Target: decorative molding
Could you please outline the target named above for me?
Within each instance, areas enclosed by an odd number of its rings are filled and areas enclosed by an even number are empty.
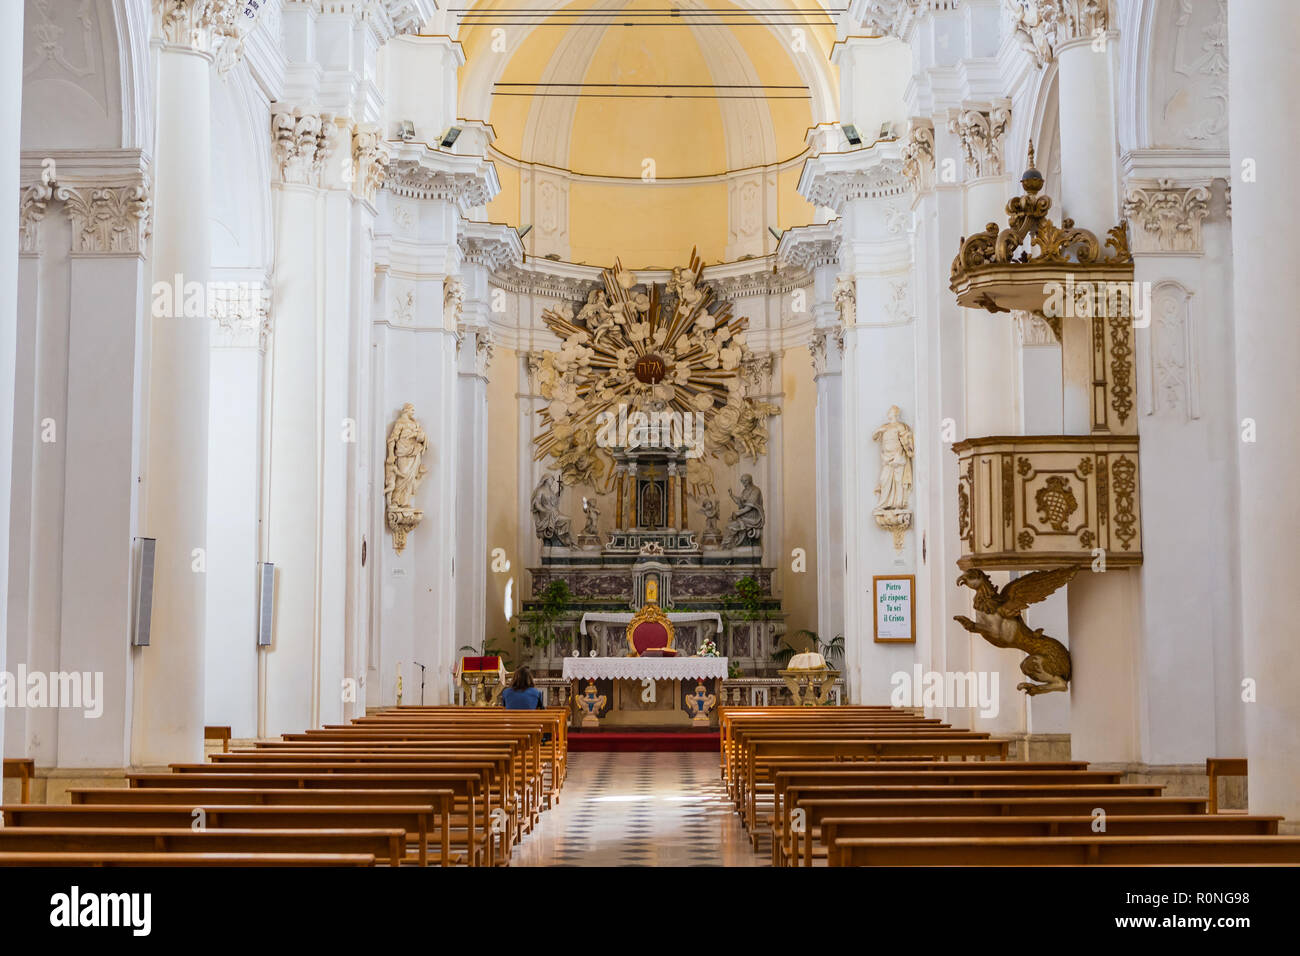
[[[907,140],[902,150],[902,173],[914,191],[925,192],[934,187],[935,153],[933,121],[925,118],[914,118],[910,121]]]
[[[387,151],[379,128],[371,124],[359,124],[353,132],[352,137],[353,182],[355,191],[358,196],[373,204],[379,189],[384,183],[389,160]]]
[[[1125,217],[1141,226],[1132,231],[1133,252],[1138,253],[1167,252],[1203,253],[1202,224],[1208,213],[1210,198],[1209,182],[1178,185],[1171,179],[1133,180],[1126,185],[1123,207]]]
[[[810,281],[808,275],[803,270],[791,269],[779,269],[775,272],[764,269],[739,275],[709,278],[709,283],[718,299],[725,301],[754,296],[783,295],[796,289],[807,287]]]
[[[133,185],[108,186],[55,184],[53,196],[63,202],[72,224],[72,251],[79,253],[106,254],[139,254],[144,249],[151,232],[151,201],[147,182]],[[34,198],[26,211],[31,217],[35,214],[39,201]]]
[[[1040,69],[1053,62],[1061,46],[1074,40],[1089,38],[1110,29],[1109,0],[1004,0],[1009,13],[1012,32]]]
[[[996,106],[986,110],[967,108],[959,111],[949,119],[949,131],[958,136],[964,157],[967,175],[972,178],[995,177],[1003,174],[1002,139],[1010,124],[1010,109],[1006,106]]]
[[[521,246],[517,239],[512,243],[506,236],[489,234],[473,235],[463,229],[458,231],[458,243],[464,262],[485,267],[489,272],[496,273],[521,259]]]
[[[806,237],[798,235],[800,226],[788,231],[791,239],[782,243],[781,256],[782,263],[791,267],[811,272],[818,267],[838,264],[838,253],[842,239],[837,235],[818,235]]]
[[[465,298],[465,289],[462,280],[456,276],[449,276],[444,279],[443,286],[444,297],[443,304],[443,320],[446,327],[460,327]]]
[[[1175,280],[1163,280],[1154,286],[1151,297],[1152,322],[1149,336],[1150,386],[1147,391],[1146,412],[1150,415],[1169,413],[1182,416],[1185,422],[1199,419],[1199,371],[1196,350],[1196,330],[1193,318],[1191,292]]]
[[[862,0],[851,7],[851,21],[856,21],[858,28],[872,34],[890,36],[905,39],[907,35],[907,29],[923,8],[929,5],[925,0]]]
[[[337,141],[334,113],[317,111],[311,108],[293,108],[273,103],[271,115],[274,181],[285,184],[321,186],[324,167]]]

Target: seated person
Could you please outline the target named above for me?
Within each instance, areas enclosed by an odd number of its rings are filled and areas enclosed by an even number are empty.
[[[515,673],[511,686],[502,691],[502,701],[506,709],[527,710],[543,708],[542,693],[535,685],[529,668],[521,665]]]

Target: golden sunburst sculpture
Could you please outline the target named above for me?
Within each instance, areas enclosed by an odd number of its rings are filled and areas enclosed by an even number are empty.
[[[712,493],[714,477],[709,458],[730,465],[765,454],[768,440],[767,419],[781,412],[777,405],[748,397],[747,391],[758,379],[746,341],[748,318],[733,316],[730,302],[715,303],[714,290],[701,282],[703,265],[693,248],[688,268],[675,267],[665,286],[641,282],[616,259],[611,269],[602,270],[603,289],[593,289],[575,313],[571,302],[543,313],[543,320],[563,343],[559,351],[543,351],[537,369],[538,388],[548,405],[540,412],[545,429],[535,439],[537,460],[550,457],[563,482],[608,491],[615,465],[606,440],[609,424],[625,405],[627,416],[673,413],[688,427],[687,436],[702,433],[701,447],[688,457],[687,480],[691,495]]]

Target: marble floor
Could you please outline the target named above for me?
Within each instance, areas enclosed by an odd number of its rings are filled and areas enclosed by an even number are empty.
[[[512,866],[767,866],[771,860],[752,851],[746,834],[726,797],[715,753],[650,752],[646,753],[570,753],[568,777],[558,806],[543,814],[540,824],[514,849]]]

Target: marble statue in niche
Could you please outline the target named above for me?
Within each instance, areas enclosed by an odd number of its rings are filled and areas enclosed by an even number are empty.
[[[723,548],[731,548],[747,545],[758,546],[761,542],[761,532],[766,520],[761,491],[753,483],[752,475],[742,474],[740,478],[741,488],[739,495],[729,490],[728,493],[737,506],[728,524],[726,537],[722,543]]]
[[[427,434],[414,416],[414,405],[405,403],[390,429],[386,445],[385,474],[386,520],[393,537],[394,547],[399,554],[404,550],[407,534],[423,519],[423,512],[414,508],[413,499],[419,483],[429,470],[421,461],[428,447]]]
[[[701,535],[701,546],[720,546],[722,539],[721,531],[718,524],[720,512],[719,504],[716,499],[704,498],[700,504],[700,510],[705,519],[705,525]]]
[[[536,533],[544,546],[572,547],[574,543],[570,529],[571,523],[570,519],[561,515],[559,508],[560,484],[558,477],[548,473],[542,477],[532,494],[531,501],[531,509]]]
[[[914,436],[910,427],[900,421],[901,412],[896,404],[888,410],[886,421],[873,432],[872,439],[880,444],[881,465],[875,492],[877,502],[873,514],[879,527],[892,533],[896,550],[901,551],[906,530],[911,526],[912,515],[908,507],[913,481]]]

